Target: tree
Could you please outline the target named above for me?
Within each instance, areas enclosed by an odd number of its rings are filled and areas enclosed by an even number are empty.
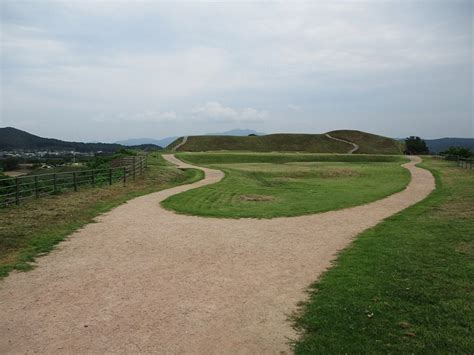
[[[451,146],[450,148],[442,152],[441,153],[441,154],[451,156],[458,156],[466,158],[469,158],[474,156],[474,151],[473,153],[470,149],[462,147],[455,147]]]
[[[411,155],[414,154],[428,154],[429,150],[424,140],[417,136],[411,136],[405,139],[406,147],[406,153]]]
[[[9,157],[2,161],[3,169],[5,171],[10,171],[18,169],[19,165],[19,159],[14,157]]]

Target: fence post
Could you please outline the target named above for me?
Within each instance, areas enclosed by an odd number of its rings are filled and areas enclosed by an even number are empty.
[[[123,182],[125,186],[126,183],[126,174],[127,176],[126,166],[124,166],[123,169]]]
[[[57,177],[55,172],[53,175],[53,192],[56,193],[57,191]]]
[[[35,174],[34,178],[35,188],[35,197],[38,198],[39,198],[38,180],[38,178]]]
[[[77,183],[76,172],[73,172],[73,179],[74,191],[77,192]]]
[[[112,168],[109,168],[109,185],[112,185]]]
[[[136,158],[134,155],[133,160],[132,166],[133,168],[133,180],[135,180],[136,176]]]
[[[91,180],[92,186],[95,186],[95,172],[93,169],[91,172]]]
[[[19,180],[17,176],[15,179],[16,186],[15,199],[16,205],[19,205],[20,200],[19,191]]]

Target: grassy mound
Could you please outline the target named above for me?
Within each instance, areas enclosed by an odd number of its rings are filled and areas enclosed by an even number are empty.
[[[177,149],[180,151],[188,151],[192,152],[205,151],[221,151],[223,150],[236,151],[270,152],[275,151],[299,151],[323,153],[345,153],[352,147],[349,144],[332,140],[324,135],[316,134],[271,134],[263,136],[190,136],[185,144]]]
[[[346,140],[359,145],[359,149],[354,153],[361,154],[403,154],[403,144],[393,139],[365,132],[352,130],[338,130],[329,132],[332,137]]]
[[[354,147],[350,144],[329,138],[324,134],[270,134],[262,136],[190,136],[185,144],[178,148],[179,151],[195,152],[212,151],[241,151],[264,152],[300,152],[323,153],[346,153]],[[375,135],[363,132],[355,131],[334,131],[329,133],[334,137],[347,140],[358,144],[361,148],[355,153],[382,154],[403,154],[400,143],[390,138]],[[169,148],[174,147],[182,141],[181,137],[167,147]]]

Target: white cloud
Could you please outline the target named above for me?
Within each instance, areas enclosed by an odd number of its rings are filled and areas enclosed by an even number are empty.
[[[376,124],[391,126],[390,121],[406,112],[415,115],[432,107],[433,120],[445,121],[445,117],[462,117],[472,125],[472,98],[467,99],[472,69],[471,19],[463,2],[428,2],[424,1],[396,2],[325,1],[307,2],[226,2],[212,3],[138,1],[134,2],[80,0],[82,1],[30,3],[7,1],[1,15],[1,120],[10,125],[30,121],[59,132],[69,129],[69,124],[79,117],[94,117],[93,122],[128,122],[129,126],[116,126],[126,132],[129,127],[142,127],[145,135],[153,122],[170,123],[169,135],[203,128],[204,123],[230,125],[240,122],[263,122],[261,129],[267,131],[278,129],[318,130],[323,124],[364,128],[362,123],[370,113],[385,119]],[[393,104],[393,118],[386,115],[387,104]],[[110,129],[98,128],[97,134],[112,134]],[[80,135],[87,136],[91,130],[84,126]],[[345,118],[338,123],[333,119],[339,114]],[[435,109],[436,105],[442,106],[445,111]]]
[[[148,123],[172,122],[176,120],[177,116],[176,112],[173,110],[169,111],[161,112],[150,111],[146,111],[137,113],[130,116],[131,121],[137,122]]]
[[[165,111],[159,112],[161,111],[144,110],[146,111],[142,111],[133,113],[128,113],[122,112],[117,114],[109,113],[102,113],[95,115],[92,119],[93,122],[100,123],[154,123],[175,122],[178,118],[177,113],[173,110]]]
[[[287,107],[290,110],[295,111],[299,111],[303,108],[301,106],[293,104],[288,104]]]
[[[67,47],[62,42],[49,38],[45,32],[39,28],[35,27],[6,24],[2,24],[1,33],[1,40],[0,44],[3,60],[16,66],[31,66],[35,67],[49,65],[60,62],[64,56],[68,54]]]
[[[259,122],[264,120],[267,116],[267,111],[261,111],[251,107],[247,108],[238,109],[225,106],[218,102],[208,102],[203,105],[196,107],[192,110],[193,116],[196,118],[206,119],[211,121],[224,122]]]

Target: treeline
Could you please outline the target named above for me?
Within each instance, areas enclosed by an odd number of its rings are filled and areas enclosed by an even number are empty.
[[[405,139],[406,153],[411,155],[418,154],[422,155],[431,153],[428,146],[424,140],[417,136],[411,136]],[[447,149],[438,153],[442,155],[457,156],[465,158],[469,158],[474,157],[474,152],[469,149],[465,147],[460,147],[452,146]]]

